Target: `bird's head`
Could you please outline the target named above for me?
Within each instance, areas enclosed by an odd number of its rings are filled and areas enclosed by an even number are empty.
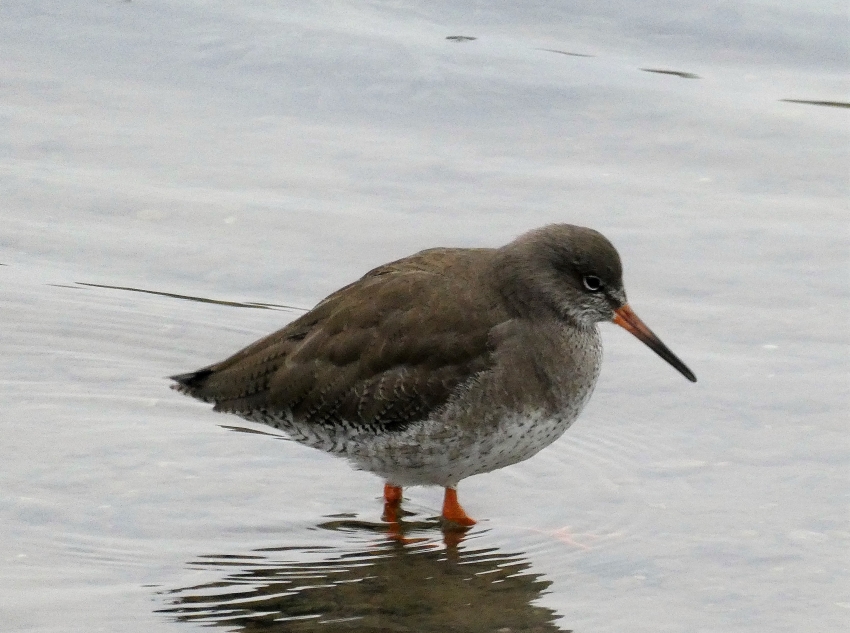
[[[618,253],[609,240],[593,229],[566,224],[553,224],[526,233],[501,249],[497,259],[502,270],[501,278],[507,280],[502,289],[510,305],[521,314],[532,318],[551,315],[576,327],[589,328],[602,321],[611,321],[629,331],[690,380],[696,382],[696,377],[637,316],[628,304],[622,278],[622,264]]]

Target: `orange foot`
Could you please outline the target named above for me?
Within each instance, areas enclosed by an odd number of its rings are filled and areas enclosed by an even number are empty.
[[[457,499],[457,492],[454,488],[446,487],[442,512],[442,517],[447,521],[463,527],[470,527],[477,522],[468,516],[460,505]]]
[[[384,487],[384,511],[382,516],[382,520],[388,523],[388,538],[403,545],[416,544],[428,540],[423,538],[406,538],[399,518],[401,514],[402,492],[402,487],[393,485],[386,483]]]
[[[400,507],[402,500],[402,487],[392,485],[387,482],[384,486],[384,511],[382,516],[382,520],[394,524],[398,523]]]

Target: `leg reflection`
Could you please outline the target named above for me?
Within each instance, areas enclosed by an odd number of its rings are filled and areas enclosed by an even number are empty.
[[[377,524],[337,520],[318,526],[321,531],[304,533],[315,543],[317,534],[327,545],[268,547],[243,553],[208,554],[189,563],[190,568],[212,572],[214,577],[204,584],[171,590],[161,595],[166,604],[159,610],[177,620],[221,626],[233,631],[258,632],[333,630],[409,630],[425,633],[461,630],[473,633],[507,630],[549,633],[563,630],[554,624],[555,612],[535,604],[551,583],[530,570],[530,564],[522,553],[505,553],[491,547],[442,546],[436,532],[437,522],[426,523],[433,536],[420,543],[403,543],[393,538],[375,540]]]

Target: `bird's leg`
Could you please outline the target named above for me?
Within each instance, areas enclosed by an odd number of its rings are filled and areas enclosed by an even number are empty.
[[[400,507],[402,500],[402,487],[385,483],[384,488],[384,511],[381,519],[390,523],[397,523]]]
[[[442,512],[442,516],[445,520],[464,527],[470,527],[477,522],[468,516],[460,505],[457,499],[457,492],[455,488],[450,487],[446,487]]]

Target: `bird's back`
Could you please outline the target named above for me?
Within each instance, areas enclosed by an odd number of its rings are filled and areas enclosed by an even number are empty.
[[[379,430],[396,429],[425,418],[446,403],[458,386],[489,367],[492,361],[489,340],[491,329],[510,318],[499,298],[497,290],[482,282],[495,252],[490,249],[432,249],[376,268],[355,282],[335,292],[302,317],[225,360],[197,371],[173,377],[179,390],[215,405],[215,409],[269,422],[285,419],[303,425],[322,427],[345,426]]]

